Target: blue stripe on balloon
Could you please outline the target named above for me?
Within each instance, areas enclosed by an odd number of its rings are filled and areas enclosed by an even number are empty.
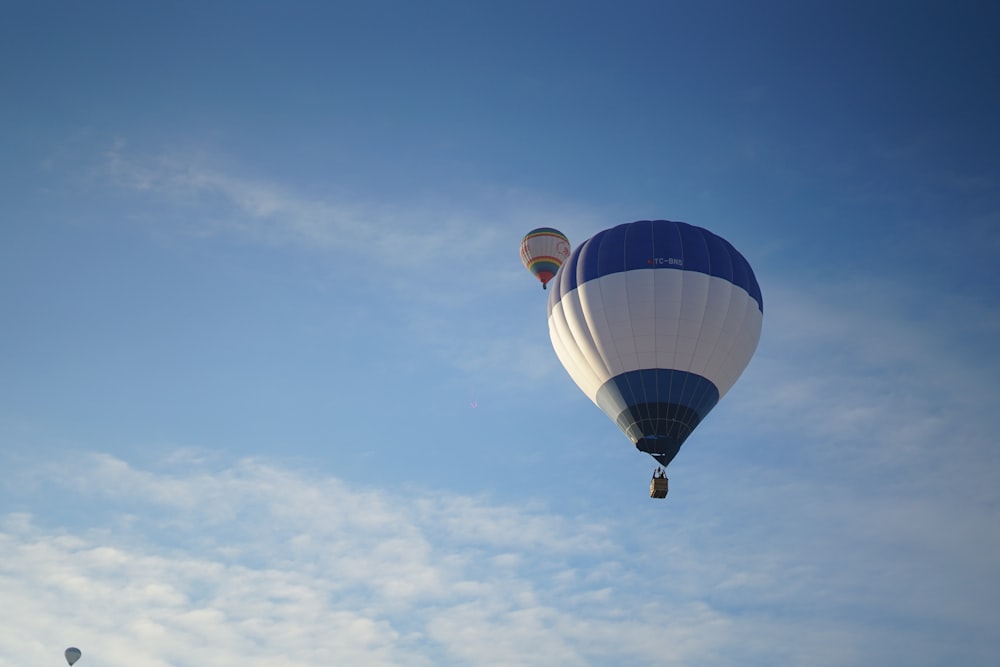
[[[762,312],[763,307],[760,287],[748,262],[728,241],[702,228],[682,222],[659,220],[627,223],[599,232],[575,249],[559,274],[549,298],[549,311],[563,296],[584,283],[610,274],[639,269],[662,269],[695,271],[724,279],[743,289],[755,300]]]
[[[606,381],[597,392],[596,403],[614,420],[623,410],[637,405],[658,403],[679,405],[693,411],[702,420],[719,401],[719,391],[711,381],[699,375],[685,371],[668,369],[641,369],[620,374]]]
[[[691,433],[719,401],[719,389],[706,378],[686,371],[663,369],[644,369],[623,373],[607,381],[597,392],[596,401],[603,411],[613,420],[641,451],[649,453],[664,466],[668,465]]]

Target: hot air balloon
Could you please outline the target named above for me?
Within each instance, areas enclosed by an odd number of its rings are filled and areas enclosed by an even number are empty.
[[[632,222],[599,232],[576,248],[556,277],[548,301],[548,319],[551,342],[560,361],[581,390],[614,421],[639,450],[648,453],[666,468],[687,438],[738,379],[754,353],[760,337],[763,312],[761,291],[749,263],[730,243],[705,229],[681,222],[658,220]],[[666,475],[653,479],[657,492],[666,495]]]
[[[69,665],[71,666],[81,658],[82,654],[79,649],[74,647],[70,647],[65,650],[65,657]]]
[[[554,228],[537,228],[525,235],[521,242],[520,251],[523,264],[528,270],[540,280],[544,289],[570,254],[570,245],[566,236]]]

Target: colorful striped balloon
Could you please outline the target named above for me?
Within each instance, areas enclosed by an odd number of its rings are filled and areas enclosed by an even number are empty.
[[[707,230],[681,222],[659,220],[629,223],[602,231],[578,246],[559,272],[548,301],[550,339],[559,359],[581,390],[615,422],[639,450],[651,454],[662,466],[669,464],[689,435],[737,380],[755,352],[761,333],[763,310],[760,287],[748,262],[731,244]]]
[[[520,253],[524,266],[540,280],[544,289],[570,254],[570,245],[566,236],[556,229],[550,228],[537,228],[525,235],[521,242]]]

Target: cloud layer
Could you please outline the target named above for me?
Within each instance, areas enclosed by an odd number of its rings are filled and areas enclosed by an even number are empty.
[[[108,455],[88,455],[65,466],[22,465],[20,496],[42,488],[75,506],[100,506],[100,511],[80,513],[74,524],[23,513],[6,514],[2,530],[0,665],[43,664],[57,659],[64,645],[77,644],[96,665],[199,665],[332,664],[413,665],[688,664],[869,664],[872,659],[931,665],[981,629],[968,619],[990,608],[988,597],[962,605],[948,587],[920,581],[928,569],[962,551],[943,543],[937,551],[905,531],[917,512],[937,521],[932,502],[913,507],[889,502],[873,513],[859,502],[828,502],[823,489],[812,490],[816,500],[773,520],[763,513],[747,524],[735,505],[751,516],[789,495],[808,498],[810,490],[765,487],[735,493],[730,517],[714,517],[679,506],[650,532],[641,525],[649,517],[566,517],[539,507],[498,505],[481,498],[386,488],[355,488],[336,479],[249,460],[221,466],[190,460],[141,469]],[[915,637],[896,623],[905,614],[950,633],[947,637]],[[976,575],[993,566],[966,561]],[[917,601],[939,607],[906,610]],[[948,575],[948,586],[965,581]]]
[[[123,141],[106,150],[101,170],[118,188],[183,210],[198,207],[198,227],[189,231],[201,234],[227,233],[264,244],[289,244],[344,253],[361,253],[373,266],[413,268],[440,266],[497,270],[496,257],[515,267],[520,234],[536,226],[555,225],[572,232],[596,223],[588,211],[517,189],[467,185],[443,199],[439,195],[429,199],[416,194],[405,200],[391,200],[385,192],[375,201],[357,194],[344,194],[348,187],[331,183],[327,197],[305,194],[273,181],[256,179],[213,165],[210,159],[196,154],[172,153],[150,157],[132,154]],[[511,252],[497,255],[496,247],[507,245]]]
[[[608,535],[607,527],[518,507],[491,506],[476,498],[426,495],[410,497],[393,489],[353,489],[335,479],[315,477],[248,461],[215,472],[189,470],[183,474],[139,470],[118,459],[100,454],[82,462],[71,479],[54,470],[36,469],[31,475],[37,482],[69,484],[59,492],[112,504],[115,510],[75,527],[39,527],[28,514],[7,514],[2,535],[5,566],[0,577],[5,633],[0,652],[15,664],[43,664],[62,643],[75,643],[101,664],[195,665],[334,664],[414,665],[449,664],[505,665],[548,664],[567,659],[577,664],[606,664],[601,655],[632,655],[641,662],[654,661],[659,621],[638,619],[622,598],[611,603],[611,590],[630,577],[622,569],[623,550]],[[696,616],[677,631],[690,635]]]

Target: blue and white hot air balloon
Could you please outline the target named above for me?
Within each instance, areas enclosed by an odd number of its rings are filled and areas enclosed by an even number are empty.
[[[615,422],[639,450],[650,454],[664,467],[671,462],[686,439],[738,379],[754,353],[761,334],[763,310],[761,292],[749,263],[730,243],[705,229],[681,222],[659,220],[628,223],[600,232],[578,246],[554,278],[548,301],[548,319],[551,342],[561,362],[580,389]]]

